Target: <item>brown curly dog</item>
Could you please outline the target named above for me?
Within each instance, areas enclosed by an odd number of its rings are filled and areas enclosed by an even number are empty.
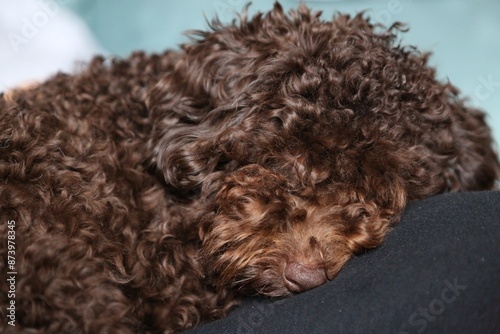
[[[483,113],[467,106],[452,84],[436,81],[435,70],[426,65],[428,55],[394,43],[399,24],[385,30],[361,16],[336,15],[330,22],[303,6],[287,15],[277,3],[271,12],[225,26],[215,21],[210,32],[194,32],[192,42],[162,55],[134,54],[126,60],[95,58],[84,71],[75,75],[60,74],[33,88],[20,89],[4,95],[0,101],[0,146],[1,270],[14,280],[1,280],[2,333],[172,333],[222,316],[245,294],[284,296],[307,290],[332,280],[351,256],[379,245],[408,202],[447,191],[493,189],[500,165],[492,146],[492,137]],[[7,323],[14,316],[15,327]]]

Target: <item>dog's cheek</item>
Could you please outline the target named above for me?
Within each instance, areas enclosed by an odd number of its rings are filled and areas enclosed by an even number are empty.
[[[349,250],[354,254],[359,253],[364,250],[377,247],[382,243],[392,224],[399,220],[399,213],[401,209],[392,203],[390,205],[382,206],[376,201],[365,201],[361,203],[353,203],[340,208],[339,212],[339,216],[342,226],[342,235]]]
[[[235,280],[246,279],[251,280],[266,268],[277,267],[274,265],[266,264],[263,258],[269,258],[269,253],[273,248],[274,237],[279,233],[276,228],[275,217],[270,217],[261,212],[251,215],[236,213],[232,210],[233,214],[229,216],[222,213],[212,216],[212,221],[202,229],[200,233],[202,240],[201,258],[208,274],[213,277],[221,285],[231,285]]]
[[[223,222],[219,220],[214,228],[209,229],[204,235],[200,252],[200,259],[207,277],[212,283],[221,288],[231,286],[238,276],[240,276],[252,257],[250,253],[255,251],[245,246],[253,235],[247,231],[236,227],[235,222],[225,221]]]
[[[278,264],[265,262],[277,260],[268,254],[276,249],[274,242],[287,228],[289,219],[293,206],[290,196],[284,192],[283,181],[280,176],[257,165],[248,165],[227,176],[220,184],[220,189],[214,197],[209,213],[202,216],[199,235],[202,243],[201,257],[208,275],[212,277],[219,286],[230,286],[239,281],[245,281],[246,286],[252,286],[255,281],[272,276],[276,281],[279,276]],[[268,274],[263,274],[266,269]]]

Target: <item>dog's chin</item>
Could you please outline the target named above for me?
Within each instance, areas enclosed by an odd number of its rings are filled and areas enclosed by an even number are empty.
[[[267,271],[257,275],[257,276],[248,279],[244,284],[240,285],[237,289],[246,295],[260,295],[273,298],[287,297],[296,294],[287,288],[286,282],[284,276],[278,272],[274,272],[270,273],[268,269]]]
[[[325,268],[305,268],[301,265],[296,263],[284,262],[283,265],[273,268],[260,269],[252,268],[248,268],[238,275],[239,278],[235,279],[232,287],[235,288],[245,295],[261,295],[273,298],[287,297],[301,293],[319,287],[332,279],[329,277],[334,277],[338,271],[336,267],[333,271],[325,270]]]

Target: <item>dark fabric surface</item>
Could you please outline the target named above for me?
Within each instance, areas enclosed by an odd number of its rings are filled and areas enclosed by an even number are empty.
[[[334,280],[314,290],[279,301],[273,301],[263,298],[248,298],[226,318],[202,326],[186,333],[391,333],[500,333],[500,192],[478,192],[474,193],[444,194],[408,205],[402,220],[389,235],[381,247],[351,260]]]

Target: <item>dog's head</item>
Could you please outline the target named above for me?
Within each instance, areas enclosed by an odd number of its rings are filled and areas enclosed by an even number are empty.
[[[334,277],[353,253],[379,245],[391,222],[397,220],[408,198],[417,198],[443,190],[454,181],[438,163],[430,158],[433,144],[426,143],[426,135],[436,123],[438,116],[450,124],[448,98],[453,90],[450,85],[440,85],[434,78],[434,71],[426,66],[426,56],[394,45],[394,30],[374,26],[360,15],[353,17],[339,15],[329,22],[322,21],[304,6],[287,16],[278,4],[272,12],[226,26],[215,22],[211,32],[198,32],[194,42],[184,46],[177,63],[150,92],[147,102],[154,124],[150,145],[154,163],[174,196],[193,204],[196,209],[192,219],[199,224],[202,247],[200,254],[207,270],[220,286],[233,286],[273,296],[278,296],[310,289]],[[451,151],[450,147],[443,146],[443,156]]]

